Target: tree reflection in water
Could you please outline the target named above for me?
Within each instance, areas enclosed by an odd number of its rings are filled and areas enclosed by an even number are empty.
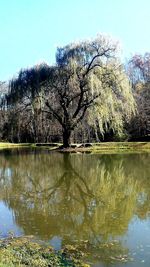
[[[23,228],[25,235],[35,235],[45,239],[50,239],[54,236],[60,236],[64,242],[76,240],[89,240],[93,243],[102,240],[107,240],[126,233],[129,223],[134,215],[144,218],[149,217],[150,207],[150,170],[147,166],[150,159],[150,154],[145,154],[111,155],[69,154],[53,153],[49,154],[43,153],[20,153],[19,155],[1,156],[0,165],[0,194],[1,198],[5,203],[14,213],[16,224]]]

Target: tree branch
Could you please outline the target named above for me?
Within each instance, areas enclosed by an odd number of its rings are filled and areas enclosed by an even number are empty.
[[[62,119],[56,112],[55,110],[54,112],[54,110],[50,105],[48,101],[46,101],[45,104],[49,109],[51,114],[54,115],[54,116],[58,121],[62,126],[63,124]],[[44,112],[46,112],[45,110]]]

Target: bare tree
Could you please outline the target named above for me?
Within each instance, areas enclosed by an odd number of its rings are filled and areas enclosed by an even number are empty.
[[[137,103],[137,113],[136,117],[133,118],[131,128],[131,132],[133,137],[140,137],[144,138],[150,134],[150,53],[145,53],[145,55],[136,55],[131,58],[128,64],[128,74],[130,78],[132,85],[134,93],[135,98]]]

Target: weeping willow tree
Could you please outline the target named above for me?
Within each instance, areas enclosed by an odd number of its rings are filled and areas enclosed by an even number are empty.
[[[120,134],[124,121],[129,118],[134,110],[134,101],[129,83],[122,67],[118,61],[118,52],[117,43],[110,38],[102,35],[100,35],[93,40],[84,41],[77,43],[68,45],[62,48],[57,48],[56,59],[56,66],[51,69],[51,73],[49,83],[47,87],[46,102],[47,112],[51,112],[62,126],[63,142],[64,147],[68,147],[70,143],[70,137],[75,128],[80,124],[87,114],[92,125],[98,124],[102,135],[108,126],[114,130],[117,130]]]
[[[30,96],[33,109],[38,100],[42,98],[43,103],[42,110],[46,113],[49,118],[54,117],[62,128],[63,141],[63,145],[65,148],[69,147],[71,134],[75,129],[83,120],[86,114],[93,125],[98,124],[102,135],[106,129],[107,131],[107,125],[113,129],[120,131],[126,118],[130,116],[134,109],[134,103],[130,87],[128,83],[122,68],[117,60],[118,56],[118,52],[117,43],[107,36],[99,35],[94,39],[71,44],[61,48],[58,48],[56,54],[56,64],[53,66],[44,66],[39,70],[33,68],[30,70],[25,70],[16,80],[11,83],[9,95],[13,102],[14,102],[17,97],[22,99],[26,96],[26,103],[28,103],[27,97]]]
[[[40,130],[42,127],[41,125],[43,124],[42,109],[44,103],[43,100],[43,86],[45,82],[48,78],[48,74],[49,66],[43,63],[44,64],[37,65],[29,69],[20,70],[20,71],[17,78],[12,79],[9,84],[9,88],[8,93],[6,98],[7,100],[8,110],[13,111],[13,109],[16,115],[14,119],[13,117],[13,121],[18,115],[23,115],[24,117],[24,121],[26,121],[25,125],[22,125],[22,128],[30,124],[33,134],[34,142],[38,142],[38,135],[40,134]],[[25,110],[26,111],[26,115],[24,115]],[[15,125],[15,128],[17,128],[17,125]]]
[[[136,107],[129,81],[126,75],[123,67],[117,59],[113,59],[107,63],[104,69],[97,69],[93,74],[91,78],[91,89],[94,90],[101,91],[101,95],[96,100],[89,110],[88,115],[88,121],[90,125],[94,126],[95,132],[98,140],[100,134],[104,138],[104,134],[111,131],[118,136],[122,136],[124,129],[124,124],[130,121],[131,117],[135,112]]]

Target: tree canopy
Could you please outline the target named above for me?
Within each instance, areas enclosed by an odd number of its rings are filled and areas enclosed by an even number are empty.
[[[134,99],[132,95],[132,91],[124,69],[118,57],[118,50],[117,43],[107,36],[100,35],[92,40],[82,41],[78,43],[73,43],[57,49],[56,56],[56,64],[52,66],[45,64],[38,65],[29,69],[21,70],[17,78],[10,81],[9,92],[7,98],[8,103],[10,107],[19,102],[26,106],[31,106],[34,119],[40,111],[44,112],[48,118],[54,118],[62,128],[63,146],[68,147],[70,143],[70,138],[72,133],[78,125],[82,123],[84,119],[98,132],[102,135],[109,130],[120,133],[124,124],[134,112]]]

